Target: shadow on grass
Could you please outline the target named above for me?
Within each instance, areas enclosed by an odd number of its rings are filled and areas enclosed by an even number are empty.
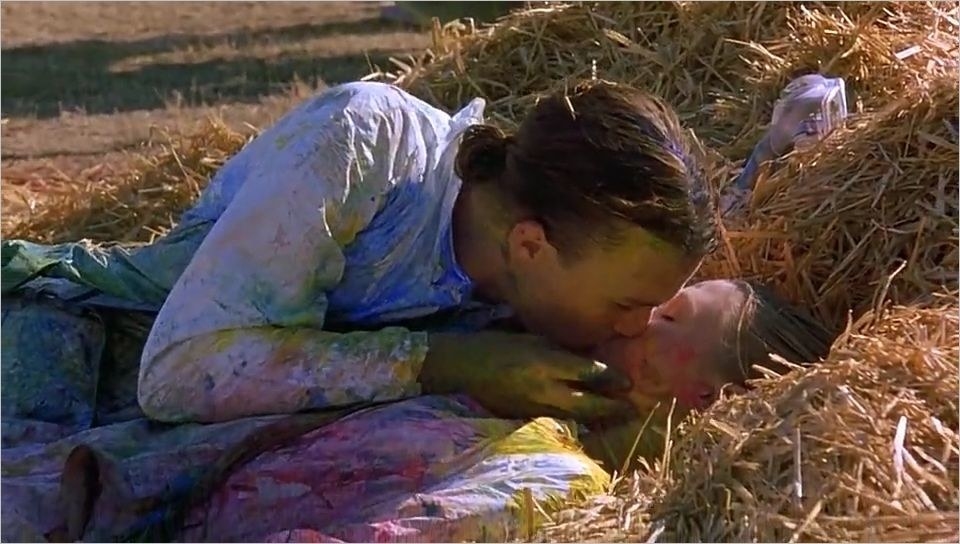
[[[311,85],[320,80],[333,85],[368,74],[370,64],[384,65],[390,56],[403,51],[377,47],[376,32],[405,29],[397,25],[373,19],[364,21],[300,25],[212,35],[170,35],[137,41],[121,42],[86,40],[57,44],[11,48],[0,52],[0,72],[4,84],[0,104],[4,117],[33,116],[40,118],[57,117],[61,111],[83,111],[89,114],[144,109],[162,108],[171,97],[178,96],[188,103],[256,102],[261,96],[283,90],[296,76]],[[140,57],[186,53],[226,45],[232,50],[229,59],[192,62],[188,60],[139,65],[124,71],[111,70],[120,62]],[[347,52],[311,50],[293,45],[311,39],[337,37],[370,40],[365,53],[356,53],[356,46]],[[275,51],[267,58],[257,58],[250,49],[263,44]]]

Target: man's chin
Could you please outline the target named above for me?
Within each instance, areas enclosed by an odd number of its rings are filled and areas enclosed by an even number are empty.
[[[626,371],[625,364],[626,357],[625,350],[628,340],[622,337],[615,337],[604,340],[591,349],[589,356],[610,366]]]
[[[529,332],[546,338],[553,344],[564,349],[577,352],[579,350],[590,347],[589,343],[585,344],[581,339],[566,333],[561,329],[542,325],[538,323],[524,321],[524,328]]]
[[[554,341],[558,346],[581,356],[589,358],[595,358],[596,348],[600,342],[594,341],[590,339],[579,339],[560,336],[562,339]]]
[[[570,327],[552,326],[547,322],[524,318],[519,315],[519,321],[525,330],[531,333],[545,337],[557,346],[584,356],[591,356],[593,348],[617,336],[614,334],[581,334],[572,333]]]
[[[564,335],[564,346],[568,349],[591,357],[597,354],[607,345],[616,341],[620,337],[614,333],[608,333],[606,334],[580,335],[579,336],[570,334]]]

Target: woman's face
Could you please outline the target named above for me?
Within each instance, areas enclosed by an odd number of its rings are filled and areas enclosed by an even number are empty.
[[[546,336],[558,344],[571,349],[588,349],[617,336],[634,336],[641,333],[646,326],[653,308],[671,299],[696,270],[701,261],[685,257],[678,249],[637,228],[628,228],[614,244],[585,246],[574,258],[562,259],[556,248],[548,243],[541,226],[532,221],[517,224],[508,236],[509,253],[508,266],[512,287],[508,301],[528,331]]]
[[[620,370],[629,376],[633,383],[629,399],[641,410],[650,410],[658,403],[669,404],[674,397],[681,411],[704,408],[714,401],[724,383],[724,372],[715,366],[726,359],[721,350],[728,349],[724,343],[724,336],[734,326],[747,296],[732,282],[725,280],[713,280],[701,282],[685,288],[667,302],[652,311],[648,325],[641,335],[631,338],[621,337],[606,342],[597,348],[595,355],[597,359]]]

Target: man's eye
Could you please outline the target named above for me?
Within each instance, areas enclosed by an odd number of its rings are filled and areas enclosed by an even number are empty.
[[[670,322],[675,322],[675,319],[671,316],[670,315],[665,313],[662,313],[658,316],[665,321]]]

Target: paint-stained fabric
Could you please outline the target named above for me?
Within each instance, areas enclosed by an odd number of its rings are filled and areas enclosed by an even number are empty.
[[[128,383],[103,383],[140,366],[139,402],[150,416],[167,421],[216,420],[409,397],[419,393],[417,378],[426,350],[425,329],[476,330],[509,313],[506,309],[473,302],[470,282],[457,265],[452,246],[451,217],[460,182],[453,172],[458,137],[467,126],[482,121],[483,100],[475,100],[453,117],[389,85],[356,82],[331,89],[295,109],[228,161],[172,233],[151,246],[100,248],[81,243],[45,246],[19,241],[3,241],[3,409],[6,416],[58,425],[69,431],[85,428],[116,416],[104,413],[103,395],[127,395],[117,406],[136,416],[136,403]],[[117,335],[128,337],[121,350],[110,344]],[[140,362],[144,334],[158,310]],[[131,331],[126,314],[138,316]]]
[[[478,330],[509,311],[471,301],[471,285],[454,260],[450,221],[460,182],[452,172],[458,134],[482,116],[480,100],[451,117],[389,86],[356,83],[335,88],[304,104],[247,146],[220,170],[200,199],[168,236],[149,246],[100,249],[84,243],[44,246],[21,241],[3,241],[2,366],[2,534],[9,540],[38,541],[60,521],[57,487],[65,458],[76,444],[89,444],[109,460],[91,534],[110,535],[138,520],[127,511],[137,497],[151,497],[165,488],[185,489],[222,452],[276,418],[251,416],[374,401],[399,401],[337,422],[269,452],[237,471],[206,505],[194,511],[182,539],[490,540],[516,527],[511,505],[518,490],[529,487],[537,498],[598,490],[607,476],[580,451],[568,426],[544,419],[531,423],[497,420],[464,399],[419,397],[416,379],[426,350],[424,330]],[[224,423],[167,425],[145,420],[138,404],[138,391],[149,415],[168,420],[234,420]]]
[[[517,499],[527,490],[540,505],[548,509],[552,498],[600,493],[609,483],[609,476],[581,451],[572,426],[546,417],[529,422],[496,419],[467,398],[430,396],[405,400],[354,413],[268,451],[236,469],[206,502],[192,509],[176,538],[185,541],[500,541],[522,535]],[[102,491],[93,511],[86,540],[111,541],[149,518],[149,512],[138,512],[131,505],[171,488],[188,489],[225,449],[278,418],[273,416],[206,425],[159,426],[140,420],[100,427],[48,444],[27,445],[3,451],[3,537],[13,541],[36,541],[62,523],[63,511],[56,495],[64,459],[76,445],[86,444],[100,453]]]
[[[192,512],[182,540],[497,540],[517,528],[512,502],[521,489],[530,488],[536,498],[600,490],[608,476],[581,452],[569,426],[546,418],[529,423],[495,419],[464,398],[418,397],[417,377],[427,349],[426,330],[479,330],[510,311],[472,301],[470,281],[456,265],[450,221],[460,182],[453,173],[457,138],[466,127],[481,120],[483,101],[475,101],[452,117],[390,86],[365,83],[336,87],[303,104],[249,144],[220,170],[199,200],[167,237],[147,246],[99,248],[83,243],[44,246],[21,241],[3,241],[2,266],[2,533],[9,540],[38,541],[58,523],[57,487],[66,455],[78,444],[88,444],[108,458],[107,481],[94,515],[93,534],[105,539],[138,520],[127,508],[167,487],[186,486],[224,451],[276,417],[250,417],[371,402],[398,401],[342,419],[266,453],[236,471],[206,504]],[[139,405],[153,418],[169,421],[231,421],[209,425],[191,423],[169,426],[147,421]]]

